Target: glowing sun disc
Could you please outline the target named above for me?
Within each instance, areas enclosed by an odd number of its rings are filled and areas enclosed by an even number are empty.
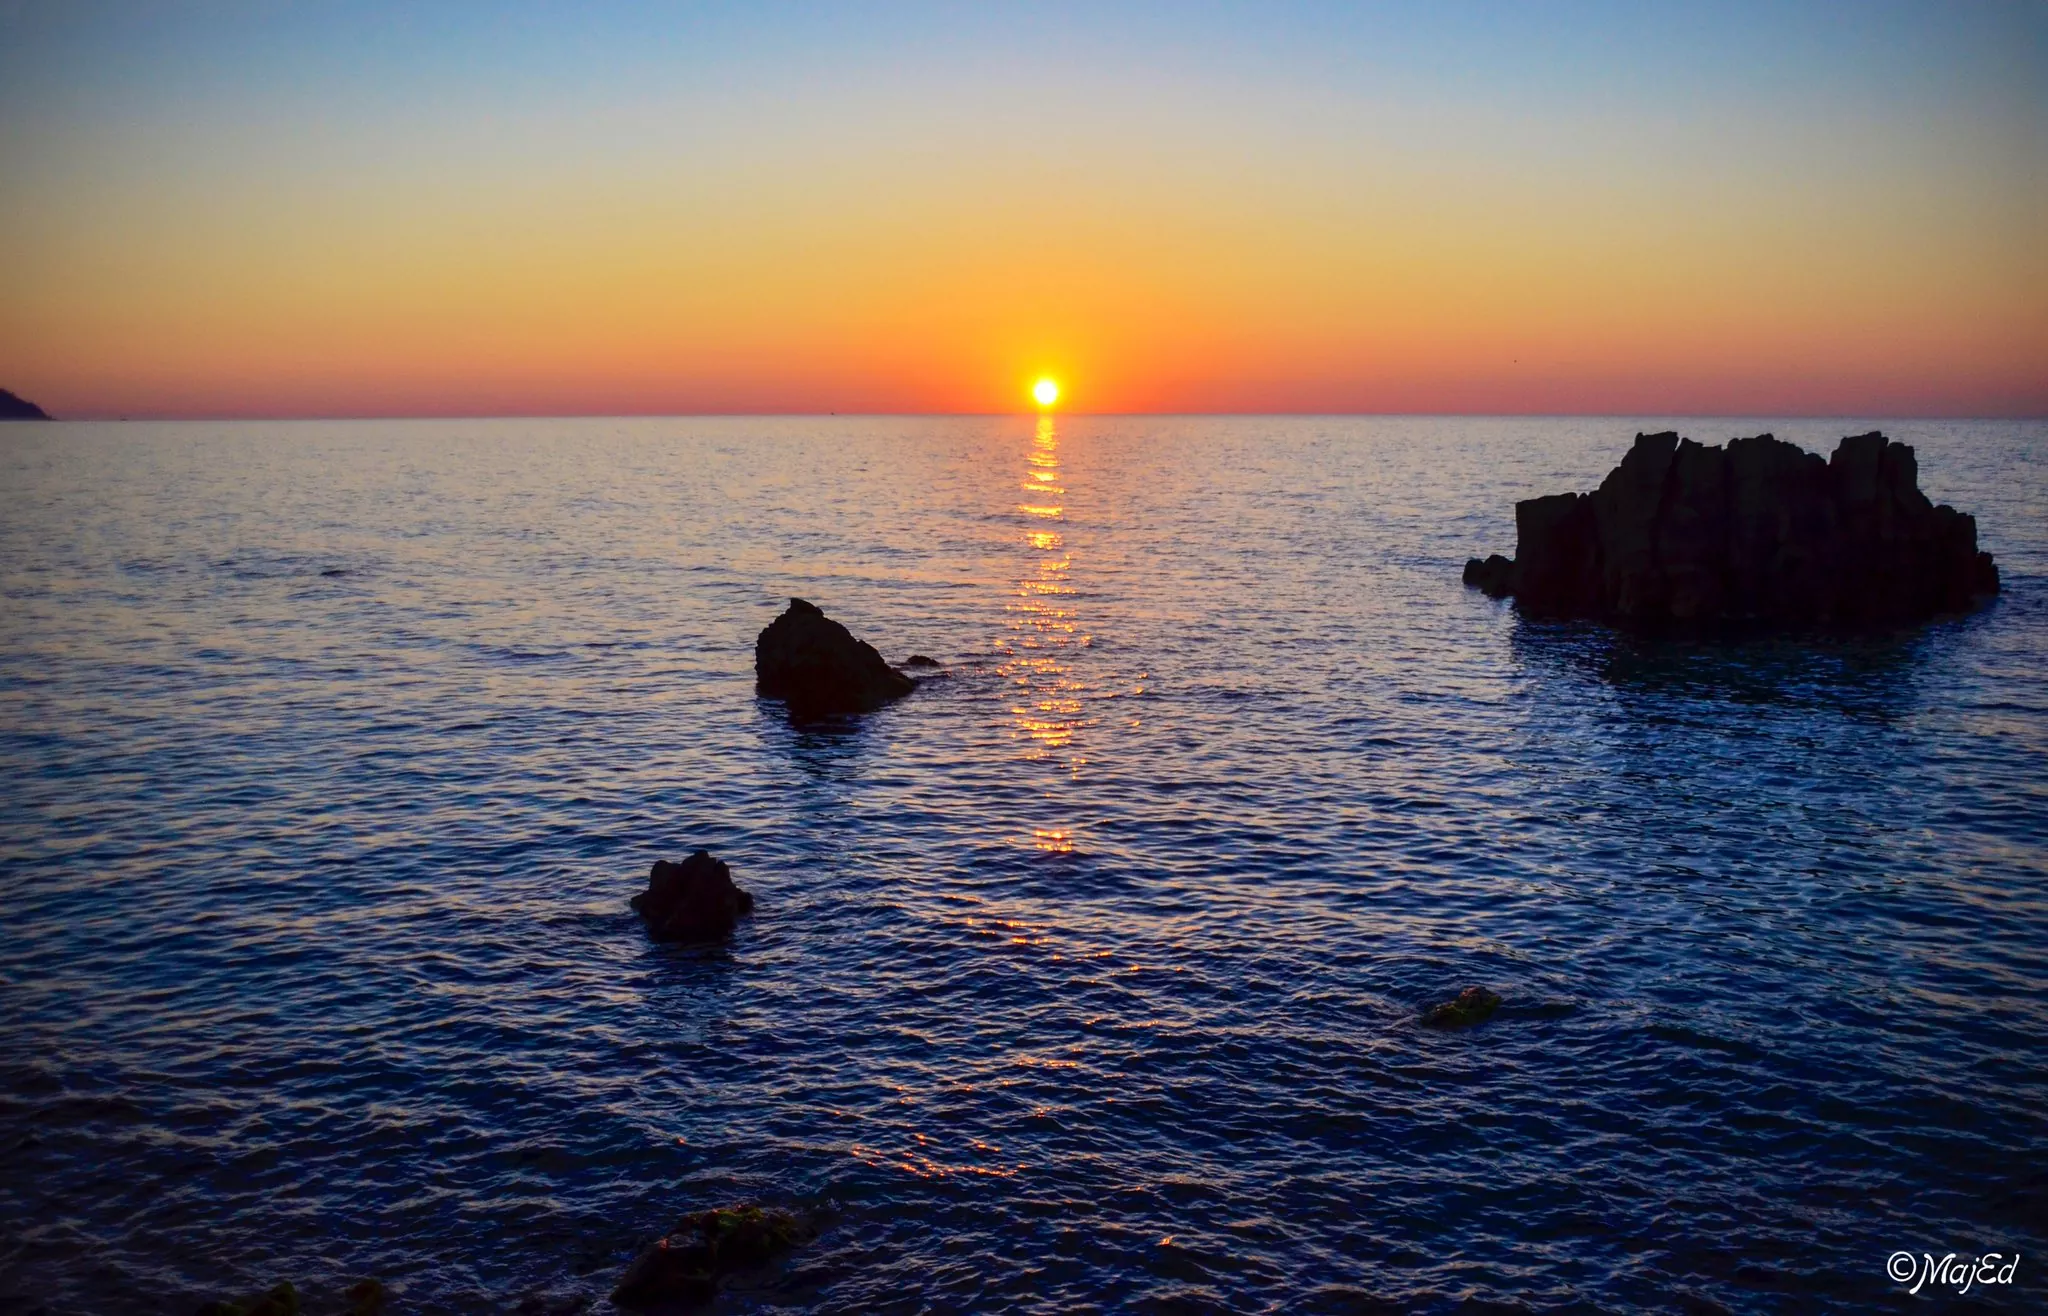
[[[1032,389],[1032,395],[1040,407],[1049,407],[1057,401],[1060,392],[1058,383],[1050,377],[1038,379]]]

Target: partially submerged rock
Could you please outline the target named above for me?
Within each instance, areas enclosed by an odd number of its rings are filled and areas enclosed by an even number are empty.
[[[301,1309],[299,1297],[293,1285],[288,1282],[281,1282],[268,1290],[236,1301],[218,1300],[203,1304],[195,1316],[299,1316]]]
[[[890,667],[874,647],[854,637],[845,626],[826,617],[814,604],[792,597],[788,609],[760,633],[756,647],[757,692],[761,697],[784,700],[792,712],[804,715],[868,712],[915,689],[915,681]]]
[[[923,654],[912,654],[903,665],[907,667],[918,668],[936,668],[942,666],[939,661]]]
[[[644,1250],[626,1270],[610,1298],[617,1306],[640,1309],[703,1304],[715,1296],[720,1282],[730,1275],[759,1267],[816,1236],[815,1226],[792,1213],[751,1203],[684,1216],[666,1235]]]
[[[1526,615],[1636,621],[1724,621],[1851,626],[1903,624],[1967,610],[1999,592],[1999,578],[1992,556],[1977,549],[1975,518],[1932,502],[1918,489],[1915,451],[1876,432],[1844,438],[1828,461],[1767,434],[1710,447],[1664,432],[1637,435],[1633,448],[1593,493],[1544,496],[1516,503],[1517,557],[1467,561],[1464,582],[1497,597],[1512,596]]]
[[[658,860],[652,866],[647,890],[633,897],[630,904],[644,919],[649,935],[658,941],[681,942],[719,940],[730,933],[739,918],[753,912],[753,895],[733,884],[729,866],[700,848],[680,863]]]
[[[592,1304],[584,1296],[556,1295],[541,1293],[530,1293],[522,1296],[516,1307],[512,1308],[513,1316],[582,1316],[590,1310]]]
[[[1512,592],[1515,562],[1499,554],[1494,554],[1485,559],[1469,559],[1463,571],[1463,583],[1481,590],[1492,598],[1504,597]]]
[[[1421,1021],[1425,1026],[1446,1029],[1462,1028],[1478,1024],[1491,1016],[1503,1002],[1501,997],[1480,985],[1465,988],[1454,1000],[1433,1006],[1424,1011]]]

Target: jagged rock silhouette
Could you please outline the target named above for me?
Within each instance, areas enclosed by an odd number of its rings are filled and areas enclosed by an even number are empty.
[[[1630,621],[1747,621],[1786,625],[1875,626],[1918,622],[1934,615],[1966,611],[1999,592],[1999,578],[1991,554],[1978,551],[1974,517],[1933,503],[1918,489],[1915,450],[1875,432],[1844,438],[1829,460],[1767,434],[1709,447],[1668,432],[1637,435],[1631,451],[1592,494],[1563,493],[1516,503],[1517,555],[1467,561],[1464,582],[1497,597],[1512,596],[1525,615]]]

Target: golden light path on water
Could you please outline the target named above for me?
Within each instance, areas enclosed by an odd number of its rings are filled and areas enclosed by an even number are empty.
[[[1071,665],[1071,649],[1088,646],[1091,637],[1081,632],[1074,604],[1073,561],[1065,536],[1065,494],[1056,421],[1049,415],[1039,417],[1027,452],[1018,513],[1025,519],[1023,538],[1033,557],[1033,568],[1020,580],[1009,607],[1009,633],[998,645],[1005,658],[998,669],[1013,691],[1010,710],[1034,760],[1057,758],[1074,775],[1088,762],[1077,737],[1091,721],[1084,716],[1083,685]],[[1066,852],[1075,847],[1071,826],[1052,825],[1033,827],[1033,844],[1043,851]]]

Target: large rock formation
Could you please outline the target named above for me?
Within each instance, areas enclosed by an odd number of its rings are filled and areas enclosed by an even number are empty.
[[[713,941],[729,934],[739,918],[753,912],[753,895],[733,884],[729,866],[700,848],[680,863],[658,860],[652,866],[647,890],[633,897],[629,904],[644,919],[649,935],[658,941]]]
[[[1637,435],[1633,448],[1593,493],[1544,496],[1516,503],[1517,557],[1467,561],[1464,582],[1497,597],[1512,596],[1526,615],[1637,621],[1723,621],[1851,626],[1902,624],[1969,609],[1999,591],[1998,574],[1990,554],[1977,551],[1975,518],[1932,502],[1918,490],[1915,451],[1876,432],[1844,438],[1829,461],[1767,434],[1710,447],[1664,432]]]
[[[52,418],[35,404],[5,389],[0,389],[0,420],[48,420]]]
[[[917,683],[889,666],[874,647],[854,637],[845,626],[826,617],[814,604],[792,597],[789,608],[759,634],[756,647],[757,694],[786,702],[792,712],[804,715],[866,712],[912,691]]]

